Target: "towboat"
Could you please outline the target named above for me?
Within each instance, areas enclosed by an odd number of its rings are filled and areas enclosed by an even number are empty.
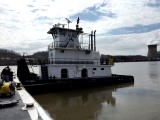
[[[52,43],[48,45],[48,58],[44,60],[39,60],[40,69],[38,74],[29,71],[28,64],[25,57],[22,57],[17,63],[17,75],[23,86],[32,92],[36,90],[41,91],[45,90],[49,91],[57,89],[64,90],[64,89],[88,87],[92,86],[103,85],[116,84],[130,82],[134,82],[134,77],[130,75],[118,75],[112,74],[111,69],[113,64],[102,64],[101,59],[100,53],[96,49],[96,30],[92,31],[88,34],[83,32],[83,28],[79,27],[79,17],[77,20],[76,29],[70,29],[69,26],[70,21],[67,19],[68,26],[66,29],[65,24],[61,24],[59,23],[52,26],[47,33],[52,35],[53,39]],[[111,60],[111,61],[107,63],[113,63],[113,60]]]

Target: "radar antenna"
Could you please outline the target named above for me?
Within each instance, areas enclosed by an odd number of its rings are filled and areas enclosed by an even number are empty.
[[[69,19],[65,18],[66,19],[68,24],[68,29],[69,27],[69,23],[72,23]]]
[[[64,24],[58,23],[58,26],[61,26],[61,24],[63,28],[64,28],[66,24]]]

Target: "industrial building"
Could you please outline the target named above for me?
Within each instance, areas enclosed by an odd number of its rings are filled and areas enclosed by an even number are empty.
[[[157,45],[158,44],[150,44],[152,45],[148,45],[148,52],[147,57],[150,59],[154,59],[158,58]]]
[[[148,60],[160,60],[160,50],[158,53],[157,48],[157,47],[159,43],[159,41],[154,40],[152,41],[148,44],[148,51],[147,56]]]

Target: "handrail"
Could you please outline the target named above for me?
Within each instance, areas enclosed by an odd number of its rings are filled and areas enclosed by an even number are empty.
[[[48,50],[54,49],[55,48],[59,48],[57,47],[61,48],[64,47],[65,49],[66,45],[66,42],[64,41],[56,41],[52,42],[52,43],[48,45]],[[90,50],[89,45],[86,43],[79,43],[80,45],[79,49],[81,49]],[[73,45],[74,47],[74,44]]]
[[[62,58],[51,58],[48,60],[48,64],[92,64],[99,65],[100,64],[100,60],[98,59],[68,59],[64,58],[66,59]]]

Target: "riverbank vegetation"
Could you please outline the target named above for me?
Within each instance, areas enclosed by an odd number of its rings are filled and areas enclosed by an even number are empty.
[[[6,65],[15,65],[17,64],[17,60],[21,58],[23,55],[12,50],[2,49],[0,49],[0,64],[1,66]],[[103,63],[110,58],[113,58],[114,60],[114,62],[135,62],[144,61],[148,61],[148,60],[146,56],[138,55],[118,55],[114,56],[110,55],[106,55],[102,54],[101,57],[101,63]],[[32,61],[33,61],[33,64],[39,64],[40,60],[41,61],[47,60],[48,56],[48,52],[46,51],[41,51],[34,53],[31,55],[30,55],[25,54],[25,56],[27,55],[27,58]]]

